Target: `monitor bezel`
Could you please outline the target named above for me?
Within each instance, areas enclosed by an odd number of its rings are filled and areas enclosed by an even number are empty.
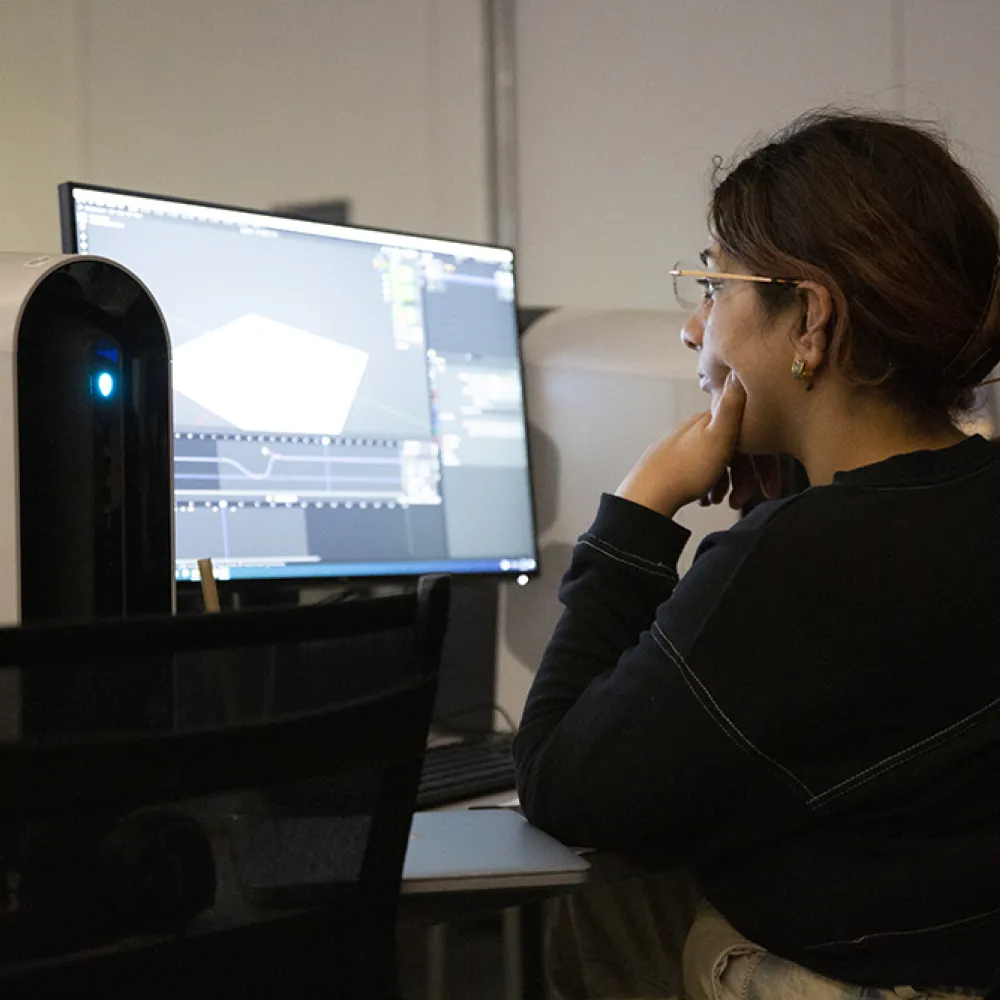
[[[67,181],[58,185],[61,244],[62,253],[79,253],[74,191],[83,191],[147,199],[192,207],[221,210],[296,223],[306,222],[311,226],[333,231],[332,235],[344,230],[384,235],[390,243],[392,237],[423,239],[457,245],[511,252],[511,267],[514,274],[514,296],[512,304],[515,322],[516,356],[521,387],[525,445],[534,569],[518,569],[481,571],[445,570],[448,574],[470,579],[516,580],[523,577],[532,578],[541,573],[537,505],[523,354],[517,320],[519,307],[516,255],[514,248],[500,243],[459,239],[404,230],[394,230],[351,223],[346,225],[305,220],[289,214],[197,199],[186,198],[106,185]],[[218,581],[228,587],[258,588],[271,585],[284,588],[321,588],[325,585],[357,584],[361,581],[370,586],[411,583],[426,573],[416,570],[406,574],[324,575],[296,577],[292,576],[243,576]],[[199,588],[197,581],[176,580],[176,551],[174,561],[175,583],[178,589]]]

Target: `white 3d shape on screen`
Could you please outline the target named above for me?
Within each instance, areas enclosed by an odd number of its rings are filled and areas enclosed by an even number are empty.
[[[176,348],[173,355],[173,388],[242,430],[305,434],[342,434],[370,356],[363,351],[256,314],[249,313]]]

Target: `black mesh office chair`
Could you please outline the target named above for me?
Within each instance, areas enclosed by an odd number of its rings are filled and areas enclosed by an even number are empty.
[[[423,578],[415,594],[286,610],[0,629],[0,995],[7,996],[268,996],[388,997],[394,989],[394,930],[399,883],[430,717],[449,594],[446,578]],[[317,858],[298,856],[281,817],[326,816],[330,848]],[[268,856],[268,844],[286,830],[278,854]]]

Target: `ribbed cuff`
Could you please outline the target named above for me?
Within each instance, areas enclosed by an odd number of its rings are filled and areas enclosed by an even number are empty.
[[[637,503],[615,495],[604,493],[601,498],[598,512],[589,532],[620,550],[633,554],[645,560],[674,568],[692,533],[673,520]]]

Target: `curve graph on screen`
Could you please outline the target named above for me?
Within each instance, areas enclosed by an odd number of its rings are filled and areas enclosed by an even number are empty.
[[[199,436],[177,442],[175,462],[175,485],[181,497],[207,499],[211,496],[267,498],[291,493],[302,499],[360,497],[395,499],[406,495],[404,455],[396,442],[358,441],[297,436],[294,442],[286,435],[254,435],[236,440],[234,435],[211,435],[212,454],[197,454],[192,446]]]

